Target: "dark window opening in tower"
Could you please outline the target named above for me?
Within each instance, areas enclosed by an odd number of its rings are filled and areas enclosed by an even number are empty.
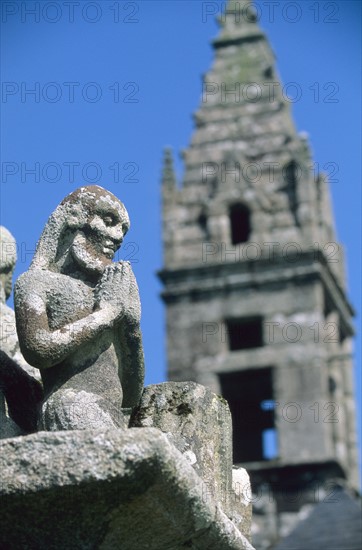
[[[343,344],[345,339],[347,338],[348,334],[344,327],[342,323],[340,323],[339,332],[339,343],[342,344]]]
[[[206,230],[207,224],[207,217],[205,213],[203,212],[201,212],[198,218],[198,222],[200,226],[203,230]]]
[[[277,431],[275,427],[265,429],[262,433],[263,451],[263,455],[265,460],[271,460],[277,458],[278,454],[278,446]],[[275,411],[276,403],[273,399],[268,399],[261,402],[260,406],[263,411]]]
[[[301,174],[300,168],[294,160],[285,165],[282,172],[283,174],[284,185],[282,189],[286,194],[288,198],[289,206],[292,215],[295,221],[296,226],[299,227],[300,225],[298,217],[298,211],[297,188],[297,184]]]
[[[231,206],[229,211],[231,231],[231,240],[233,245],[249,241],[250,231],[250,212],[248,208],[244,205],[240,204],[236,204]]]
[[[329,393],[332,397],[335,393],[337,388],[337,385],[335,380],[333,377],[329,376],[328,379],[328,387]]]
[[[278,457],[278,448],[277,433],[274,420],[275,412],[275,404],[272,386],[272,368],[255,369],[229,373],[220,373],[219,377],[223,397],[227,399],[231,410],[233,426],[233,463],[240,463],[256,461],[266,461]]]
[[[263,336],[262,317],[250,317],[252,318],[230,319],[226,321],[227,332],[230,352],[244,349],[250,349],[263,346]]]
[[[327,320],[328,316],[334,311],[335,311],[335,306],[332,300],[332,299],[325,289],[324,290],[324,307],[323,311],[325,319]]]
[[[295,187],[297,180],[297,169],[298,169],[297,165],[295,161],[292,161],[286,165],[283,170],[283,175],[285,183]]]

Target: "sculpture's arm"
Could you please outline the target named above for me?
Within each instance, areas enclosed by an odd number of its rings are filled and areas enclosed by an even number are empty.
[[[141,308],[138,287],[130,263],[126,261],[120,261],[107,267],[95,292],[96,305],[102,309],[104,305],[110,303],[114,306],[118,301],[120,315],[116,315],[115,336],[118,341],[119,376],[123,391],[123,407],[133,407],[138,404],[143,390],[144,378],[144,358],[140,325]]]
[[[141,397],[144,385],[144,356],[141,332],[139,322],[127,319],[126,317],[119,328],[119,333],[120,345],[122,352],[120,364],[121,368],[119,374],[123,391],[123,398],[122,407],[128,408],[138,406]]]
[[[115,266],[114,270],[122,275],[116,288],[117,295],[122,295],[123,312],[122,317],[117,320],[116,327],[116,331],[119,342],[118,348],[120,353],[119,368],[119,376],[123,391],[123,396],[122,407],[129,408],[137,406],[141,397],[144,385],[144,357],[140,324],[141,312],[141,307],[138,287],[130,262],[120,262]],[[116,277],[113,282],[117,284]]]
[[[5,396],[10,417],[14,420],[19,427],[27,433],[36,432],[37,420],[37,413],[43,398],[43,390],[42,385],[25,371],[4,351],[0,349],[0,388],[3,392]]]
[[[25,275],[18,280],[15,289],[15,305],[16,321],[20,347],[25,359],[31,364],[41,369],[49,368],[61,362],[85,343],[89,342],[105,330],[111,328],[114,322],[114,314],[106,308],[95,311],[76,321],[55,330],[50,329],[48,321],[47,309],[45,293],[41,288],[36,290],[30,287]]]

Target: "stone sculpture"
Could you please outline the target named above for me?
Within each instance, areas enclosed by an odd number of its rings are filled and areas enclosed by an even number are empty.
[[[186,458],[171,444],[166,435],[156,428],[132,428],[128,430],[111,429],[106,431],[90,430],[39,433],[0,442],[0,469],[1,473],[0,494],[2,505],[0,517],[0,548],[16,550],[83,550],[87,549],[112,550],[255,550],[247,538],[248,534],[241,532],[216,501],[205,495],[205,485]]]
[[[144,363],[140,324],[140,302],[137,284],[129,262],[112,260],[130,226],[129,216],[124,206],[113,194],[98,186],[80,187],[64,199],[49,218],[41,236],[30,269],[18,279],[15,288],[15,312],[21,350],[29,363],[40,369],[45,395],[41,417],[40,429],[55,430],[119,427],[127,427],[129,410],[138,404],[143,389]]]
[[[16,242],[13,236],[4,226],[0,226],[0,306],[1,324],[0,339],[1,349],[10,357],[15,361],[30,375],[40,380],[39,371],[28,364],[21,354],[16,330],[15,315],[13,309],[9,307],[6,303],[11,294],[12,288],[12,279],[15,266],[17,259],[17,251]]]
[[[17,336],[14,311],[6,303],[11,294],[13,273],[17,257],[15,240],[11,233],[4,227],[0,225],[0,438],[12,437],[21,434],[35,431],[36,427],[37,410],[42,397],[42,391],[39,372],[27,363],[21,353]]]
[[[123,204],[111,193],[97,186],[79,188],[65,198],[49,218],[41,237],[31,266],[18,280],[15,287],[16,320],[21,350],[28,361],[40,370],[45,392],[38,433],[0,441],[1,497],[4,505],[0,520],[0,548],[85,548],[175,550],[183,548],[233,550],[254,550],[250,542],[251,512],[249,478],[243,469],[232,469],[232,436],[231,415],[227,402],[204,387],[192,382],[171,382],[150,386],[143,391],[144,364],[140,327],[140,303],[137,285],[129,263],[112,261],[129,227],[129,217]],[[8,386],[14,387],[14,416],[22,409],[22,387],[12,384],[16,364],[0,350],[0,376],[4,370]],[[21,517],[23,521],[14,523],[13,517]]]

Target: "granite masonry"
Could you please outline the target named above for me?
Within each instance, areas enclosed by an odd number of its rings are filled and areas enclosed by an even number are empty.
[[[256,12],[248,0],[229,0],[219,19],[220,33],[213,43],[215,57],[211,69],[203,76],[201,106],[194,115],[195,128],[189,147],[182,152],[185,173],[179,183],[174,172],[171,149],[165,151],[162,182],[164,265],[159,275],[164,285],[162,296],[166,307],[168,378],[174,381],[192,380],[223,396],[229,403],[233,420],[233,461],[248,469],[254,491],[253,540],[257,549],[271,548],[291,531],[333,487],[345,484],[355,492],[359,488],[353,377],[352,344],[354,311],[347,297],[343,249],[336,236],[326,174],[315,172],[307,134],[296,131],[291,114],[290,103],[285,95],[275,67],[275,58],[266,36],[258,24]]]

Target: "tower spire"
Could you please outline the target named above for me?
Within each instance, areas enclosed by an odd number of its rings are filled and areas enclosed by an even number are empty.
[[[257,13],[251,2],[248,0],[228,0],[225,11],[216,18],[221,28],[221,32],[218,38],[213,43],[215,48],[229,43],[239,43],[243,40],[263,36],[263,33],[259,27]]]
[[[174,170],[173,157],[172,148],[166,147],[164,150],[163,164],[162,175],[162,186],[164,190],[170,190],[176,188],[176,178]]]
[[[215,59],[202,84],[202,99],[195,117],[196,127],[189,146],[183,153],[185,167],[182,185],[176,190],[170,153],[165,154],[163,216],[164,268],[160,274],[165,287],[163,295],[167,310],[168,372],[171,380],[195,380],[229,400],[234,424],[234,461],[248,465],[255,488],[271,483],[279,514],[297,511],[281,495],[299,493],[307,500],[310,489],[304,484],[307,478],[313,487],[336,477],[344,477],[355,488],[358,484],[355,439],[351,344],[353,311],[347,297],[342,273],[344,265],[340,244],[335,242],[332,213],[328,200],[328,185],[324,178],[314,173],[311,153],[305,134],[298,134],[293,122],[287,88],[282,86],[277,74],[274,54],[248,0],[229,0],[224,13],[219,17],[220,33],[214,43]],[[346,423],[315,422],[310,415],[317,406],[326,412],[332,404]],[[298,430],[283,405],[294,404],[298,412]],[[273,534],[264,531],[273,521],[260,526],[259,532],[272,540]]]
[[[174,246],[174,218],[178,195],[177,182],[174,168],[172,148],[165,147],[164,151],[161,182],[162,188],[162,218],[163,222],[162,227],[162,231],[164,247],[164,259],[167,264],[170,260],[172,262]]]

